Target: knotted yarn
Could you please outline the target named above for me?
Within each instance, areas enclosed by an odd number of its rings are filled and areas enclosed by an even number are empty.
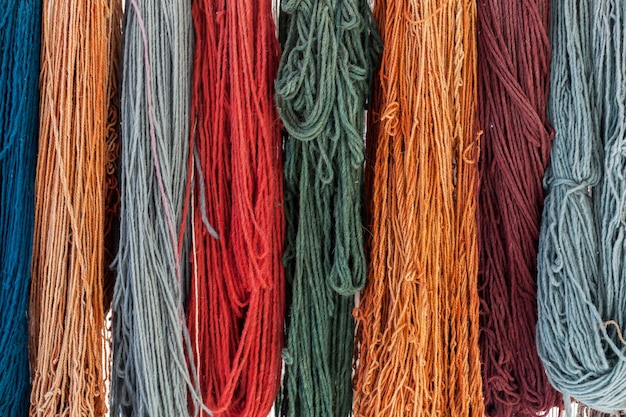
[[[111,391],[111,416],[184,416],[199,409],[200,398],[198,384],[188,366],[186,355],[191,346],[185,321],[184,298],[189,279],[189,239],[188,222],[190,201],[192,156],[189,143],[193,50],[193,32],[190,0],[159,2],[144,0],[128,0],[125,8],[121,102],[121,124],[122,146],[120,169],[121,185],[120,237],[118,254],[115,263],[117,274],[112,305],[113,365]]]
[[[375,86],[367,140],[368,152],[367,194],[370,228],[368,281],[355,314],[357,320],[354,416],[480,416],[484,415],[478,344],[479,330],[477,201],[478,193],[478,158],[476,54],[476,6],[474,1],[460,0],[429,1],[417,0],[382,0],[375,3],[374,12],[385,48]]]
[[[547,195],[544,207],[538,257],[538,303],[537,348],[552,386],[563,393],[568,410],[571,397],[600,412],[610,413],[626,409],[626,343],[623,336],[626,320],[625,206],[626,202],[625,158],[626,128],[626,61],[626,4],[618,0],[595,2],[553,1],[550,35],[552,46],[551,80],[548,115],[556,131],[549,167],[544,178]]]
[[[32,0],[5,2],[0,7],[0,98],[0,190],[0,300],[0,416],[21,417],[28,413],[30,386],[28,355],[28,297],[34,214],[34,187],[38,128],[37,124],[39,96],[38,82],[39,78],[41,9],[40,2]]]
[[[560,395],[549,384],[536,350],[535,329],[537,319],[536,292],[537,249],[544,194],[542,180],[549,156],[553,131],[547,120],[546,110],[549,85],[550,45],[548,40],[550,0],[478,1],[478,57],[479,119],[484,133],[481,138],[480,171],[480,256],[479,285],[482,304],[480,341],[486,414],[491,417],[534,416],[544,414],[561,403]]]
[[[108,223],[106,201],[114,201],[114,175],[117,144],[117,105],[114,100],[117,83],[117,65],[121,33],[121,3],[116,0],[96,0],[88,2],[68,0],[43,0],[41,51],[39,149],[35,187],[35,219],[30,300],[30,360],[32,376],[30,416],[104,416],[107,411],[105,396],[105,380],[109,377],[105,351],[105,306],[104,282],[106,263],[105,237]]]
[[[198,0],[192,4],[196,41],[194,63],[192,111],[193,123],[192,140],[196,163],[194,188],[192,260],[193,270],[187,319],[192,341],[192,357],[197,366],[196,372],[204,402],[215,416],[267,417],[280,384],[284,313],[284,271],[281,262],[284,242],[281,137],[275,106],[273,86],[278,65],[279,51],[272,14],[272,0]]]
[[[362,217],[364,144],[364,109],[369,92],[375,57],[380,48],[370,8],[366,0],[285,0],[281,2],[280,26],[284,35],[283,52],[276,84],[279,112],[287,133],[285,141],[285,210],[287,229],[284,261],[288,285],[290,289],[284,356],[285,372],[281,393],[277,406],[279,415],[293,417],[348,416],[352,405],[352,390],[351,383],[354,323],[351,314],[355,295],[365,285],[366,273]]]

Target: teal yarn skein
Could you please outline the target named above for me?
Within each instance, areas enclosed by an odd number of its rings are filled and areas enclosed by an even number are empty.
[[[9,1],[0,1],[0,260],[0,392],[0,417],[20,417],[28,415],[30,388],[30,381],[28,357],[28,306],[34,215],[34,188],[38,140],[39,80],[40,58],[41,2],[33,0]]]

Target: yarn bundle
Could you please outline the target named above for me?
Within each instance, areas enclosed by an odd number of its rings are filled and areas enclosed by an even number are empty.
[[[366,0],[288,0],[282,2],[281,21],[283,52],[276,83],[279,112],[287,133],[284,149],[286,240],[284,260],[290,296],[284,353],[285,373],[280,397],[278,401],[279,415],[289,417],[348,416],[352,406],[351,383],[354,323],[351,315],[355,294],[365,285],[366,271],[362,217],[364,145],[364,109],[369,90],[375,56],[380,47],[369,7]]]
[[[626,286],[624,269],[624,205],[626,201],[626,182],[624,178],[624,145],[626,138],[625,110],[626,96],[624,56],[626,51],[624,41],[626,6],[619,1],[593,2],[564,1],[552,3],[552,26],[550,34],[553,47],[548,115],[556,131],[549,167],[544,180],[548,192],[543,213],[538,261],[538,307],[537,344],[547,375],[554,387],[562,393],[568,409],[571,396],[590,408],[605,413],[611,413],[626,409],[626,344],[624,338]]]
[[[119,53],[121,4],[114,0],[96,0],[92,2],[56,1],[45,0],[43,4],[41,51],[41,90],[39,132],[39,149],[35,187],[35,208],[31,290],[30,297],[30,362],[32,377],[30,416],[103,416],[107,413],[105,381],[109,373],[106,357],[104,290],[106,262],[105,252],[106,202],[110,196],[111,170],[114,165],[116,142],[117,106],[113,99],[117,85],[117,62]]]
[[[354,416],[394,416],[423,415],[483,416],[483,403],[478,345],[479,305],[477,281],[478,269],[478,238],[476,218],[478,182],[478,134],[476,126],[476,80],[475,3],[466,1],[437,2],[403,0],[375,2],[374,11],[385,47],[374,94],[367,144],[370,151],[369,167],[370,258],[367,285],[355,314],[358,319]]]
[[[141,417],[177,416],[266,417],[273,407],[280,417],[387,416],[531,417],[575,412],[579,417],[618,416],[626,412],[626,216],[626,4],[621,1],[535,0],[125,0],[0,0],[0,399],[0,417],[86,416]]]
[[[36,1],[11,2],[2,6],[0,26],[0,114],[0,288],[0,400],[0,416],[12,416],[23,415],[27,412],[30,386],[28,355],[28,296],[34,216],[34,184],[37,143],[37,124],[39,93],[38,86],[41,14],[41,5]]]
[[[165,416],[184,415],[199,408],[198,382],[194,380],[185,357],[191,346],[185,322],[184,305],[185,290],[189,280],[189,240],[188,223],[191,185],[189,171],[192,162],[189,139],[190,135],[191,80],[193,43],[191,6],[188,0],[162,2],[131,0],[126,5],[124,28],[124,49],[121,98],[121,126],[122,144],[120,165],[121,187],[121,208],[119,250],[115,264],[117,276],[112,304],[113,366],[111,385],[111,416]]]
[[[280,385],[284,306],[284,275],[281,259],[284,237],[282,181],[281,138],[274,102],[273,81],[276,76],[279,53],[271,0],[228,1],[224,0],[201,0],[192,4],[196,40],[194,64],[192,113],[193,117],[192,146],[195,159],[192,248],[193,271],[187,315],[192,344],[192,356],[204,403],[215,416],[267,417]]]
[[[490,416],[537,416],[561,404],[561,398],[548,382],[535,346],[537,253],[540,223],[544,194],[542,179],[549,157],[553,131],[547,120],[546,110],[549,82],[550,45],[548,39],[550,0],[494,1],[478,1],[478,49],[479,121],[484,132],[481,138],[480,171],[480,260],[479,283],[481,302],[481,336],[480,341],[486,414]]]

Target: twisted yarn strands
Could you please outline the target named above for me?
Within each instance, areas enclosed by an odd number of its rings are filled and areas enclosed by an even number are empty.
[[[196,120],[195,138],[197,170],[194,206],[193,275],[188,312],[188,321],[203,399],[215,416],[267,417],[280,383],[284,312],[284,272],[281,262],[284,240],[284,225],[282,183],[281,139],[274,102],[273,87],[278,61],[278,44],[276,39],[271,0],[205,0],[192,3],[196,40],[194,68],[193,110]]]
[[[191,346],[185,323],[183,304],[184,290],[189,281],[187,224],[190,188],[189,168],[192,162],[189,145],[193,40],[190,0],[159,2],[144,0],[129,0],[126,5],[124,28],[124,60],[121,101],[122,109],[121,212],[119,253],[116,260],[117,276],[113,301],[113,362],[111,416],[184,416],[189,414],[188,391],[197,410],[199,394],[188,368],[185,355]]]
[[[374,11],[385,47],[380,71],[377,75],[370,127],[367,140],[371,161],[368,184],[371,231],[368,283],[361,297],[361,305],[355,312],[357,319],[355,391],[355,416],[484,416],[478,344],[479,304],[477,284],[478,256],[476,213],[477,207],[477,170],[478,146],[476,124],[476,83],[475,2],[465,0],[450,1],[385,0],[376,2]]]
[[[624,167],[626,135],[626,89],[624,82],[626,75],[626,4],[620,1],[584,2],[570,0],[552,2],[551,40],[553,47],[548,115],[556,130],[549,167],[544,180],[548,193],[544,207],[538,258],[538,307],[537,346],[549,379],[555,388],[563,393],[567,403],[571,396],[595,410],[608,413],[626,409],[626,344],[622,338],[626,323],[626,249],[624,220],[626,200],[626,185]]]
[[[287,31],[277,82],[279,111],[288,134],[285,145],[285,195],[287,226],[287,240],[285,257],[286,273],[291,289],[291,300],[285,352],[285,373],[279,407],[281,416],[321,417],[322,416],[349,416],[352,403],[351,370],[354,324],[351,313],[354,303],[354,294],[363,287],[366,278],[362,218],[364,144],[363,137],[365,103],[373,70],[373,61],[379,47],[369,6],[365,0],[290,0],[282,2],[281,27]]]
[[[36,0],[4,2],[0,7],[0,98],[0,190],[0,300],[0,391],[0,416],[13,417],[23,416],[27,414],[30,386],[29,379],[27,309],[34,212],[34,185],[37,143],[37,125],[39,92],[38,88],[40,44],[41,6]]]
[[[577,414],[575,414],[579,417],[622,417],[626,416],[626,413],[622,412],[610,413],[603,413],[599,411],[591,409],[587,407],[582,403],[578,403]]]
[[[536,307],[536,257],[543,197],[542,177],[548,161],[553,132],[547,120],[546,111],[549,77],[550,47],[548,39],[549,0],[522,0],[512,1],[486,0],[478,2],[478,33],[479,119],[485,132],[481,141],[480,173],[481,177],[480,202],[480,263],[479,284],[482,303],[480,348],[482,357],[485,405],[487,415],[495,417],[530,416],[545,413],[560,403],[559,395],[549,384],[537,353],[535,341]]]
[[[111,101],[116,85],[115,62],[119,44],[121,7],[117,0],[99,0],[88,2],[65,0],[47,1],[43,3],[40,133],[39,151],[35,189],[35,222],[30,309],[31,323],[31,366],[33,377],[30,416],[101,416],[105,414],[105,379],[107,375],[104,358],[105,328],[103,283],[105,271],[105,200],[108,195],[107,171],[110,167],[108,149],[116,148],[109,140],[116,119]]]

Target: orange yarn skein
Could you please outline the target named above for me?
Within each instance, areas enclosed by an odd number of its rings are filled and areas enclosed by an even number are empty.
[[[478,344],[479,304],[477,283],[478,265],[477,221],[478,155],[475,21],[477,9],[473,0],[382,0],[376,2],[374,12],[385,47],[380,71],[377,75],[368,138],[367,192],[371,235],[368,282],[355,313],[357,324],[355,371],[355,416],[483,416],[482,390]]]
[[[116,204],[114,172],[117,149],[117,106],[114,101],[117,84],[117,64],[121,34],[121,3],[117,0],[75,1],[71,0],[45,1],[43,6],[39,151],[35,189],[35,219],[30,306],[30,352],[32,378],[30,416],[102,416],[106,414],[105,382],[108,372],[105,366],[105,273],[108,259],[115,250],[105,248],[109,224],[107,203]]]

